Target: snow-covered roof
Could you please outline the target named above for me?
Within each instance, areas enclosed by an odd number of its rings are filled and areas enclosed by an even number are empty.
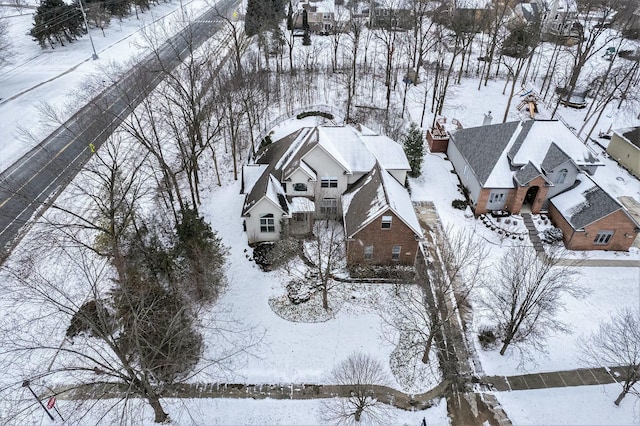
[[[419,237],[423,237],[422,231],[417,218],[409,195],[406,189],[377,162],[375,167],[366,175],[361,178],[342,198],[343,212],[346,236],[350,238],[382,214],[390,210]]]
[[[318,126],[318,144],[338,162],[348,173],[361,172],[367,172],[372,169],[375,163],[375,157],[362,140],[356,129],[350,126]]]
[[[366,134],[362,133],[361,138],[383,168],[389,170],[410,170],[410,166],[402,145],[383,135],[373,134]]]
[[[622,205],[617,201],[585,174],[580,174],[577,180],[578,184],[571,189],[564,192],[550,199],[550,201],[574,229],[582,229],[586,226],[620,209],[624,209]]]
[[[267,168],[268,166],[264,164],[248,164],[243,166],[242,174],[243,182],[243,193],[249,193],[253,188],[255,184]]]
[[[560,121],[541,121],[532,120],[523,122],[513,122],[463,129],[452,132],[452,141],[465,158],[482,187],[505,188],[513,186],[514,173],[530,162],[537,170],[550,171],[550,165],[570,158],[578,166],[598,166],[603,165],[586,146]]]
[[[454,7],[457,9],[482,9],[490,7],[491,3],[489,0],[453,0]]]
[[[315,212],[315,203],[311,200],[307,198],[303,197],[293,197],[290,204],[292,213]]]

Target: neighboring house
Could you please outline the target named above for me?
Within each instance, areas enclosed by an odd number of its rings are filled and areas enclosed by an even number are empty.
[[[578,12],[575,0],[537,0],[538,8],[541,19],[541,35],[543,40],[549,40],[558,38],[575,37],[581,35],[576,29]]]
[[[407,0],[371,0],[369,10],[369,24],[371,28],[380,28],[409,29],[413,27],[411,3]]]
[[[410,167],[402,146],[389,138],[364,127],[340,126],[319,126],[311,128],[303,128],[267,146],[256,155],[255,164],[243,166],[243,193],[247,193],[242,213],[249,242],[274,241],[279,239],[283,226],[289,226],[290,231],[297,234],[310,233],[314,218],[323,217],[334,218],[345,217],[351,225],[352,220],[343,201],[343,194],[361,185],[365,176],[369,176],[374,169],[384,170],[384,175],[390,178],[381,180],[390,191],[397,191],[398,186],[402,187]],[[411,257],[405,254],[410,251],[415,259],[415,249],[404,244],[402,258],[392,260],[402,262]],[[403,209],[396,222],[413,223]],[[374,252],[383,253],[382,238]],[[382,262],[381,257],[371,257],[371,263]],[[418,227],[413,239],[422,237]],[[384,235],[394,235],[395,231]],[[415,221],[415,213],[411,210]]]
[[[418,248],[418,241],[424,237],[408,193],[400,183],[377,163],[371,171],[352,186],[342,197],[343,219],[345,229],[347,262],[351,265],[373,264],[380,265],[398,263],[408,265],[414,264]]]
[[[584,172],[594,175],[596,168],[603,165],[580,140],[559,121],[538,121],[532,120],[524,122],[511,122],[457,130],[451,132],[447,150],[447,154],[468,193],[476,215],[492,211],[505,210],[517,215],[525,205],[535,214],[548,207],[548,199],[572,187],[579,173]]]
[[[490,23],[493,6],[491,0],[449,0],[448,5],[448,11],[454,28],[477,33],[487,29]]]
[[[298,2],[298,9],[295,14],[294,25],[294,29],[303,29],[303,11],[307,10],[307,20],[310,32],[326,34],[333,31],[335,28],[335,23],[334,4],[332,0],[319,1],[309,0]]]
[[[549,215],[554,224],[563,231],[563,238],[566,248],[573,250],[628,250],[636,238],[640,230],[640,226],[626,210],[623,206],[608,194],[588,177],[582,173],[576,182],[576,187],[557,196],[550,200]]]
[[[573,250],[628,250],[633,243],[640,229],[638,224],[623,206],[592,181],[588,175],[593,175],[602,164],[584,144],[559,121],[532,121],[512,122],[458,130],[450,134],[447,154],[468,193],[476,215],[498,210],[504,210],[518,215],[525,206],[534,214],[547,210],[553,223],[562,230],[566,247]]]
[[[606,150],[609,155],[636,177],[640,177],[640,127],[620,129],[614,131]]]

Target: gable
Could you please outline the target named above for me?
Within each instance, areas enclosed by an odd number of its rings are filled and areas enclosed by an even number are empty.
[[[570,225],[575,229],[582,229],[586,226],[599,220],[619,210],[623,210],[623,207],[605,191],[583,173],[577,181],[577,185],[570,189],[550,199],[551,202]]]

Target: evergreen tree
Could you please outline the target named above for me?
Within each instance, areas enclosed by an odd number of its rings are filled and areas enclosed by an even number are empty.
[[[302,21],[302,28],[306,31],[304,32],[308,32],[309,28],[308,17],[308,13],[306,9],[303,10]]]
[[[405,137],[403,145],[405,153],[408,159],[411,169],[408,175],[415,178],[421,175],[421,169],[424,155],[423,148],[423,143],[422,132],[415,123],[412,123],[408,133]]]
[[[291,2],[290,1],[287,16],[287,29],[292,32],[294,24],[293,19],[293,15]]]
[[[247,9],[245,17],[245,32],[249,37],[257,34],[269,29],[277,27],[278,21],[284,18],[284,0],[273,0],[269,1],[261,0],[247,0]]]
[[[82,13],[78,9],[77,4],[71,5],[66,4],[63,0],[43,0],[38,7],[34,16],[34,23],[33,27],[30,31],[30,35],[44,48],[47,41],[53,47],[56,41],[63,45],[65,40],[71,42],[81,35],[85,32]]]

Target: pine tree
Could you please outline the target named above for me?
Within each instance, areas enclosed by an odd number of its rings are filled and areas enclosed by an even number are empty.
[[[410,165],[411,169],[408,175],[415,178],[421,175],[421,169],[424,155],[423,148],[423,143],[422,132],[415,123],[412,123],[408,133],[405,137],[403,146]]]
[[[293,21],[293,15],[291,1],[289,4],[287,16],[287,29],[292,32],[294,24]]]
[[[63,45],[65,40],[71,42],[81,35],[85,32],[82,14],[75,5],[68,5],[62,0],[43,0],[38,7],[34,16],[34,23],[33,27],[30,31],[30,35],[39,43],[41,47],[45,47],[47,40],[52,48],[56,41]]]

